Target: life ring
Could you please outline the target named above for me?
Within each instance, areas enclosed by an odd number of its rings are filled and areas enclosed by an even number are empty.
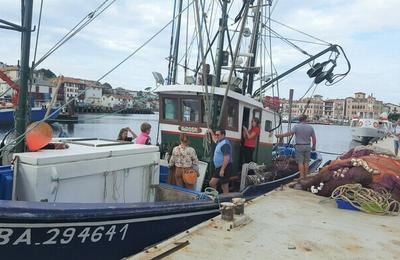
[[[379,126],[380,125],[376,122],[374,122],[373,125],[374,128],[378,128]]]
[[[363,122],[361,121],[360,122],[359,120],[358,125],[360,128],[363,124]]]

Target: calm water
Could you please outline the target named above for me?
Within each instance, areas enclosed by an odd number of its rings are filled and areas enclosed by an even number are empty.
[[[79,124],[56,124],[55,129],[55,134],[59,134],[60,130],[62,131],[70,137],[94,137],[110,139],[116,139],[120,128],[129,127],[136,133],[140,133],[140,126],[143,122],[147,122],[152,125],[151,138],[153,143],[155,143],[157,138],[158,124],[158,114],[152,115],[119,115],[97,114],[79,114]],[[313,125],[317,136],[317,150],[324,152],[335,153],[341,153],[356,145],[352,142],[350,128],[346,126],[319,125]],[[0,128],[0,136],[3,136],[10,128],[4,126]],[[334,159],[337,156],[333,155],[323,154],[324,160]],[[287,128],[287,124],[283,124],[284,132]]]

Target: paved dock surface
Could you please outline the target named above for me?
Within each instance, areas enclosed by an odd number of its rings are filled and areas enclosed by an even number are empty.
[[[338,209],[334,201],[302,191],[294,190],[286,187],[282,190],[278,189],[259,198],[247,205],[245,209],[246,215],[252,220],[248,223],[227,231],[227,222],[222,220],[218,216],[137,255],[129,259],[150,259],[161,256],[165,259],[321,259],[400,259],[400,216],[378,216],[355,211]]]

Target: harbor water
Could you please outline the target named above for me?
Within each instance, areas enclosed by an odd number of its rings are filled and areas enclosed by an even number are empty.
[[[149,115],[139,114],[123,114],[119,115],[113,114],[79,114],[79,122],[75,124],[61,124],[59,123],[53,124],[54,131],[56,136],[62,135],[66,137],[92,137],[108,139],[116,139],[121,128],[130,127],[136,134],[140,133],[140,126],[143,122],[147,122],[152,125],[151,138],[153,144],[157,143],[158,123],[158,114]],[[352,141],[350,128],[349,126],[327,125],[313,125],[317,138],[317,150],[323,152],[324,161],[336,158],[336,154],[341,153],[358,144]],[[0,126],[0,137],[4,136],[10,128],[10,126]],[[287,131],[287,124],[283,124],[283,130]]]

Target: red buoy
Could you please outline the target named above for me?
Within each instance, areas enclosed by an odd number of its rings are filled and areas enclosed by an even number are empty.
[[[53,133],[52,129],[50,125],[44,122],[37,123],[35,122],[36,123],[31,123],[27,128],[26,140],[26,144],[28,148],[29,151],[37,151],[44,147],[51,142],[52,137]]]

